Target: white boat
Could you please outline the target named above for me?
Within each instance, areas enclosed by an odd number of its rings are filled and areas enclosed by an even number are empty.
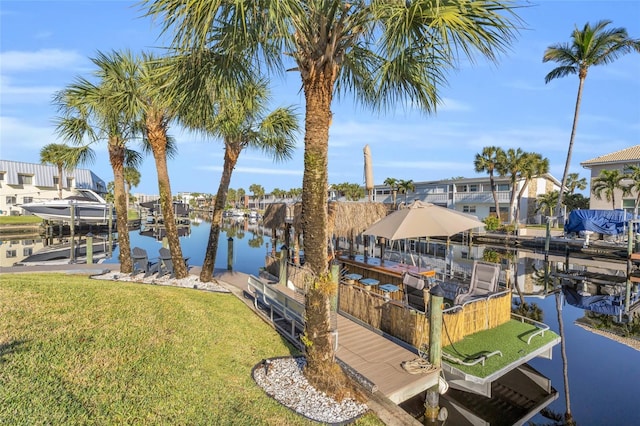
[[[71,215],[75,223],[83,223],[106,224],[109,220],[109,213],[115,224],[115,210],[112,205],[108,203],[99,195],[93,191],[86,189],[76,189],[74,194],[63,199],[59,199],[28,203],[20,205],[23,210],[46,220],[67,222],[71,222]]]

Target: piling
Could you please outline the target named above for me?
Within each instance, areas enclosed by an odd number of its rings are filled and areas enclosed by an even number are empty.
[[[233,268],[233,238],[229,237],[227,241],[228,243],[228,247],[227,266],[227,270],[231,271]]]
[[[430,317],[429,346],[429,361],[434,367],[441,368],[442,345],[441,340],[443,321],[442,306],[443,304],[444,292],[440,286],[438,284],[430,290],[430,305],[429,303]],[[439,382],[427,389],[425,404],[425,424],[437,424],[438,415],[440,410],[439,403]]]
[[[75,253],[75,242],[74,238],[75,226],[75,204],[70,207],[70,225],[69,223],[70,231],[70,263],[75,263],[76,258]]]
[[[279,264],[279,284],[287,286],[287,273],[288,249],[284,244],[279,253],[279,258],[278,256]]]
[[[86,263],[89,264],[93,264],[93,234],[89,232],[86,236]]]

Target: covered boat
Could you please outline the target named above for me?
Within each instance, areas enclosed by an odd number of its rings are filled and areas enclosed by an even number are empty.
[[[624,234],[629,221],[633,219],[633,215],[622,210],[588,210],[575,210],[570,213],[569,218],[564,227],[565,234],[574,233],[578,233],[582,231],[588,231],[605,235],[619,235]]]

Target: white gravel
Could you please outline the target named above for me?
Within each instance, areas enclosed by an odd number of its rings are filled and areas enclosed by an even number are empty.
[[[215,282],[201,282],[197,276],[191,275],[183,279],[178,279],[172,278],[168,275],[158,278],[157,279],[156,274],[146,277],[141,273],[132,276],[129,274],[117,272],[110,271],[99,275],[93,275],[92,278],[97,279],[132,282],[161,285],[173,286],[187,288],[197,289],[215,292],[230,293],[230,290],[223,286]]]
[[[367,405],[359,403],[355,400],[349,399],[339,402],[318,391],[308,383],[302,372],[306,362],[305,357],[287,357],[283,358],[275,358],[264,360],[253,369],[253,377],[257,384],[264,389],[267,394],[292,410],[312,420],[330,424],[344,424],[352,421],[368,411]]]

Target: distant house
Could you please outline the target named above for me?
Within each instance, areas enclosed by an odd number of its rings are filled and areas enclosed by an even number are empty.
[[[24,213],[18,204],[55,199],[59,197],[58,190],[58,183],[61,179],[63,183],[62,198],[70,195],[75,188],[90,189],[99,194],[107,193],[106,183],[100,178],[88,169],[75,169],[71,171],[63,170],[62,176],[58,176],[58,166],[4,160],[0,160],[0,215],[20,215]]]
[[[427,202],[477,216],[481,220],[489,216],[495,215],[495,204],[491,188],[489,175],[481,177],[451,179],[434,181],[414,182],[415,190],[406,194],[406,201],[404,193],[396,193],[396,204],[405,203],[409,204],[415,200]],[[529,182],[520,203],[520,222],[524,224],[529,223],[542,223],[542,217],[535,212],[537,196],[560,188],[560,182],[548,173],[538,177]],[[495,177],[501,219],[506,222],[508,218],[509,205],[512,189],[509,177]],[[387,185],[374,185],[374,201],[390,204],[394,203],[392,189]],[[516,183],[515,191],[519,191],[526,182],[522,180]]]
[[[598,177],[603,170],[618,170],[622,174],[629,172],[629,166],[640,166],[640,145],[636,145],[625,149],[600,156],[596,158],[579,163],[586,169],[590,169],[591,173],[590,188],[592,188],[593,180]],[[622,190],[617,190],[615,193],[616,204],[615,209],[625,209],[623,210],[633,213],[635,201],[637,195],[635,192],[629,195],[623,196]],[[607,210],[612,209],[612,203],[603,196],[602,199],[598,199],[591,190],[590,197],[590,209]]]

